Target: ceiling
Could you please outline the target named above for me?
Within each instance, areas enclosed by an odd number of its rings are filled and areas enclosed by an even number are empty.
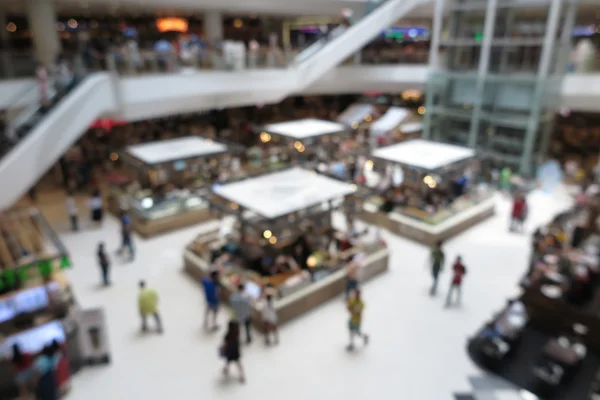
[[[342,10],[347,8],[354,10],[358,14],[362,14],[366,7],[367,0],[241,0],[48,0],[54,2],[58,13],[64,15],[104,15],[127,16],[146,15],[150,13],[160,15],[175,15],[179,16],[192,15],[200,16],[207,11],[221,11],[229,15],[265,15],[298,16],[306,15],[313,16],[339,16]],[[597,0],[581,0],[578,12],[578,24],[598,24],[600,20],[600,10],[597,6]],[[422,0],[423,4],[415,8],[406,15],[406,19],[424,18],[429,20],[433,15],[434,0]],[[26,14],[26,0],[0,0],[0,9],[9,14]],[[533,15],[541,17],[546,16],[548,9],[536,8],[531,10]],[[443,0],[448,3],[452,0]]]
[[[362,12],[366,7],[366,0],[246,0],[242,1],[238,0],[53,0],[59,14],[72,15],[135,15],[152,13],[174,15],[196,14],[200,15],[207,11],[222,11],[228,14],[239,14],[250,15],[254,14],[299,16],[304,15],[330,15],[335,16],[340,15],[342,10],[346,8],[352,9],[357,13]],[[9,14],[26,14],[26,0],[0,0],[0,9]],[[433,0],[425,0],[425,5],[417,8],[407,16],[416,18],[423,17],[431,17]]]

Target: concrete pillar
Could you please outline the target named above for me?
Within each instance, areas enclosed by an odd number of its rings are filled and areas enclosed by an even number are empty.
[[[32,35],[36,58],[47,66],[54,64],[56,57],[61,52],[61,47],[60,40],[56,26],[57,21],[55,9],[52,0],[26,0],[26,6],[29,25]]]
[[[222,41],[224,36],[223,31],[223,18],[221,13],[216,11],[212,11],[206,13],[204,17],[204,31],[206,39],[211,43],[219,42]]]
[[[530,174],[533,149],[537,136],[540,117],[543,107],[542,103],[544,94],[548,87],[548,77],[550,70],[554,52],[556,45],[556,41],[561,12],[562,0],[552,0],[548,16],[540,61],[538,66],[537,81],[527,126],[524,147],[520,162],[520,171],[524,174]]]
[[[0,57],[2,65],[2,71],[6,78],[10,78],[14,76],[14,72],[12,67],[12,63],[10,63],[10,55],[9,32],[5,29],[7,22],[6,15],[4,10],[0,10],[0,38],[1,44]]]
[[[474,105],[468,141],[468,146],[472,148],[476,148],[481,119],[481,112],[483,105],[483,98],[485,86],[485,79],[489,69],[490,56],[491,52],[491,47],[493,40],[496,20],[497,6],[497,0],[488,0],[485,16],[483,39],[481,45],[481,49],[477,75],[476,90],[476,102]]]

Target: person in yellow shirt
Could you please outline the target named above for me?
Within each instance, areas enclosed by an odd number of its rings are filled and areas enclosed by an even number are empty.
[[[365,345],[368,345],[369,337],[361,331],[362,313],[364,309],[364,304],[361,298],[359,289],[355,289],[352,296],[348,299],[347,304],[347,308],[350,314],[349,326],[350,338],[350,342],[347,348],[349,351],[354,350],[354,337],[357,336],[361,337],[363,340]]]
[[[142,331],[147,333],[147,316],[152,315],[156,322],[157,331],[162,334],[163,330],[160,316],[158,312],[158,295],[155,289],[146,288],[146,283],[141,280],[139,284],[140,290],[138,297],[138,305],[140,314],[142,321]]]

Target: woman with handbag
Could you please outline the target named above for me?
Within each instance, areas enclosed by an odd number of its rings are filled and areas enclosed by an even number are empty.
[[[223,369],[223,373],[226,378],[229,374],[229,367],[230,363],[235,363],[239,372],[239,379],[241,383],[245,383],[244,369],[241,363],[240,340],[240,331],[239,324],[236,320],[231,320],[228,325],[228,329],[223,342],[220,348],[220,355],[226,359],[226,363]]]

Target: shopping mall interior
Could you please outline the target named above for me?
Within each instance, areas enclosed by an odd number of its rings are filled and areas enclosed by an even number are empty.
[[[594,0],[277,0],[174,0],[0,0],[0,247],[0,400],[69,398],[75,400],[197,398],[329,399],[494,400],[600,400],[600,17]]]

